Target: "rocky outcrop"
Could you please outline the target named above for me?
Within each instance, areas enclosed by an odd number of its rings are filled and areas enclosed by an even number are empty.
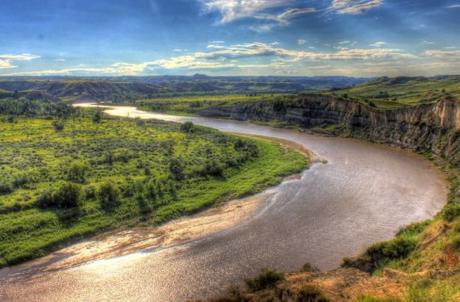
[[[447,158],[450,162],[460,163],[460,142],[459,138],[460,120],[460,109],[457,100],[451,98],[447,98],[436,103],[424,104],[392,110],[383,110],[358,102],[327,95],[312,95],[302,95],[287,101],[265,101],[250,103],[242,103],[212,107],[203,110],[198,113],[205,116],[221,117],[240,120],[271,121],[276,120],[283,123],[292,124],[307,128],[337,126],[336,131],[346,132],[352,136],[364,137],[375,142],[387,143],[423,152],[430,151]]]

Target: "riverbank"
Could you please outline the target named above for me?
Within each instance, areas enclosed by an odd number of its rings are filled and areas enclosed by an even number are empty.
[[[85,116],[67,120],[62,129],[54,130],[53,121],[42,119],[19,119],[15,123],[1,122],[2,157],[5,161],[3,169],[7,172],[1,179],[0,214],[0,266],[11,265],[45,255],[68,244],[107,230],[136,225],[159,225],[172,219],[191,214],[223,202],[254,194],[280,183],[284,177],[301,171],[307,167],[308,161],[301,153],[264,139],[240,138],[197,126],[185,133],[177,124],[158,122],[137,123],[131,120],[106,119],[96,123]],[[58,197],[65,194],[65,201],[74,200],[73,204],[61,204]],[[176,163],[174,169],[170,168],[172,161]],[[101,254],[109,254],[113,252],[107,251]]]

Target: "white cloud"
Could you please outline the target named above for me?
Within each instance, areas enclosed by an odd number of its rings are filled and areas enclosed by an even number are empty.
[[[207,12],[211,12],[216,11],[221,14],[221,23],[226,23],[234,21],[238,19],[252,17],[257,14],[271,8],[281,7],[287,5],[294,1],[290,0],[201,0]]]
[[[450,50],[452,49],[446,50],[442,50],[434,49],[432,50],[428,50],[424,52],[424,55],[428,57],[431,57],[441,59],[460,59],[460,50]]]
[[[372,47],[381,48],[385,46],[386,44],[386,42],[380,41],[376,42],[373,43],[369,45]]]
[[[460,4],[456,4],[452,5],[446,7],[450,9],[460,8]]]
[[[334,11],[340,14],[360,14],[369,10],[377,7],[383,4],[384,0],[333,0],[331,5],[330,10]]]
[[[293,8],[287,9],[280,13],[266,13],[269,9],[286,7],[288,4],[296,2],[293,0],[201,0],[207,12],[212,12],[216,11],[220,13],[221,17],[219,23],[223,24],[232,22],[236,20],[247,18],[251,18],[265,22],[266,23],[249,26],[249,29],[258,32],[267,32],[278,26],[285,26],[289,25],[291,19],[307,14],[313,13],[317,10],[311,7]]]
[[[298,39],[297,42],[298,45],[304,45],[308,42],[306,40],[302,39]]]
[[[29,61],[35,59],[40,58],[40,56],[38,56],[26,53],[22,53],[24,54],[14,54],[16,55],[10,54],[0,54],[0,69],[1,69],[15,68],[16,66],[12,63],[19,61]]]
[[[260,71],[266,74],[302,74],[299,66],[309,66],[316,64],[315,71],[320,72],[321,66],[340,65],[344,74],[346,68],[350,69],[368,63],[372,66],[382,66],[382,64],[406,64],[400,63],[416,60],[417,56],[398,49],[384,48],[344,48],[332,51],[297,50],[280,47],[279,44],[254,42],[227,46],[221,45],[217,48],[210,48],[206,51],[197,52],[139,63],[117,63],[103,67],[96,67],[80,66],[63,69],[56,69],[27,72],[22,75],[55,75],[90,74],[113,75],[131,75],[148,74],[161,70],[179,70],[183,72],[201,70],[212,73],[214,71],[218,73],[225,69],[227,74],[234,71],[240,74]],[[336,73],[334,69],[329,69],[329,74]],[[302,71],[307,74],[306,70]]]
[[[331,52],[321,52],[292,50],[280,47],[272,44],[260,43],[252,43],[240,44],[229,46],[222,46],[207,52],[198,52],[188,55],[168,58],[146,63],[146,65],[158,66],[162,68],[171,69],[208,69],[240,67],[239,60],[251,58],[256,58],[271,57],[275,59],[280,59],[291,63],[305,61],[350,61],[354,60],[361,61],[373,60],[375,61],[384,60],[407,59],[413,59],[417,57],[397,49],[380,48],[364,49],[357,48],[351,49],[342,49]]]

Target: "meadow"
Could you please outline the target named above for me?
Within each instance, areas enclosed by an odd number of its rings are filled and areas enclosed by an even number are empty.
[[[158,121],[128,120],[102,117],[98,111],[85,111],[84,113],[63,119],[14,117],[0,117],[0,266],[10,265],[41,256],[70,242],[106,230],[140,223],[156,225],[180,216],[190,214],[223,201],[248,195],[280,182],[284,176],[299,172],[307,166],[307,159],[296,151],[287,149],[276,143],[262,139],[251,139],[224,134],[220,132],[188,123],[183,125]]]

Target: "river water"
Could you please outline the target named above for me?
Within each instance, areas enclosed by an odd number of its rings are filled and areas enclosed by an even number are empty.
[[[295,142],[310,150],[317,156],[328,163],[316,163],[298,179],[285,182],[276,188],[274,194],[269,194],[255,213],[243,222],[226,230],[211,234],[197,240],[158,250],[143,250],[119,257],[94,261],[70,268],[64,267],[45,272],[39,259],[22,265],[0,270],[0,301],[178,301],[213,296],[220,293],[230,285],[258,272],[263,268],[272,268],[283,271],[298,270],[306,261],[325,270],[339,266],[343,257],[356,255],[372,243],[391,238],[402,226],[434,216],[443,206],[446,200],[447,188],[444,176],[429,162],[419,156],[406,151],[351,139],[315,136],[290,130],[277,129],[243,122],[197,117],[182,117],[144,112],[132,107],[112,106],[105,111],[114,116],[149,118],[180,122],[188,121],[225,131],[271,137]],[[66,257],[65,253],[56,252],[51,255],[54,263]]]

